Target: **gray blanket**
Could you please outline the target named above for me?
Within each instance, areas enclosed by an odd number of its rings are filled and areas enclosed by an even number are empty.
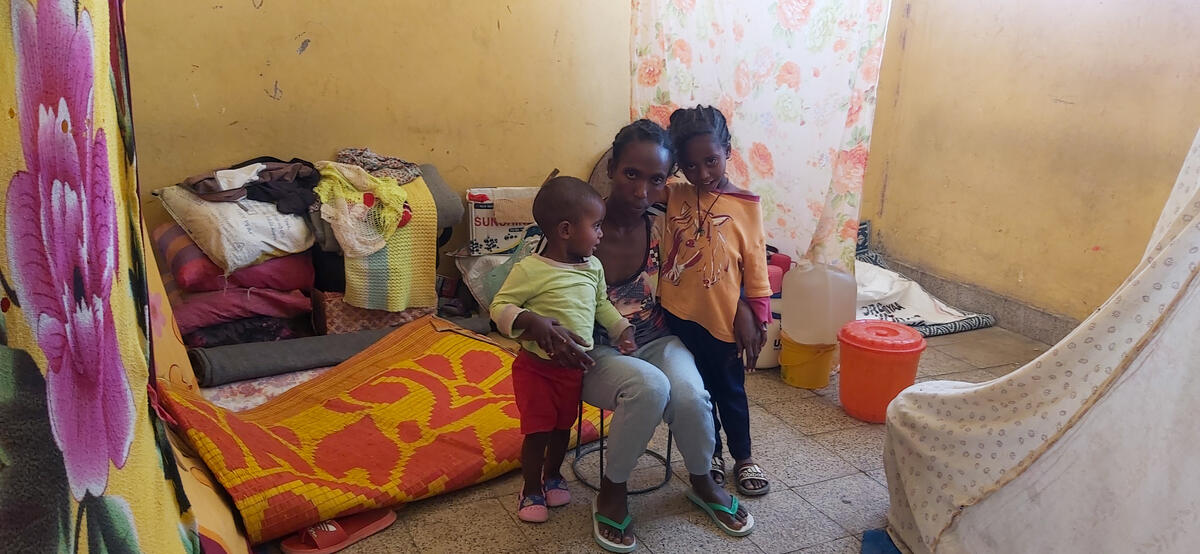
[[[375,343],[394,329],[387,328],[345,334],[317,336],[271,342],[251,343],[205,348],[190,348],[188,352],[194,371],[201,387],[211,387],[227,383],[340,364]]]

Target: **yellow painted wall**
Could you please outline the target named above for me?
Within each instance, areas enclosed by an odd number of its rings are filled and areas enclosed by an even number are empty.
[[[875,239],[889,255],[939,275],[973,284],[1053,312],[1082,319],[1107,298],[1137,262],[1200,121],[1200,3],[1191,0],[1091,2],[1075,1],[895,0],[888,29],[870,163],[866,177],[862,218],[874,221]]]
[[[376,151],[436,165],[449,183],[459,190],[477,186],[538,186],[553,167],[584,178],[629,115],[630,63],[629,51],[630,2],[608,0],[566,1],[552,0],[470,1],[408,0],[213,0],[129,2],[126,11],[140,180],[150,223],[166,220],[160,204],[148,196],[151,190],[176,183],[189,175],[261,155],[327,160],[345,146],[368,146]]]

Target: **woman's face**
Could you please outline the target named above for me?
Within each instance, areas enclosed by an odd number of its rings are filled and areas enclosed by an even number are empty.
[[[608,165],[608,175],[613,184],[609,199],[610,209],[637,211],[640,216],[652,203],[661,201],[667,180],[670,163],[670,156],[668,150],[655,142],[647,141],[638,141],[627,145],[621,150],[619,159],[614,157]]]

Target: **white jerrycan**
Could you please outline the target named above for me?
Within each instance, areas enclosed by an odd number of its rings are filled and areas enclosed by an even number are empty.
[[[854,275],[824,264],[815,264],[808,260],[801,260],[784,276],[783,283],[781,321],[783,334],[793,342],[809,345],[831,345],[837,343],[837,334],[841,327],[855,318],[856,310],[856,283]]]

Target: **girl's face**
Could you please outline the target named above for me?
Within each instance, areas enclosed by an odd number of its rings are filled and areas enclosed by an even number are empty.
[[[694,137],[688,141],[680,155],[680,169],[689,182],[705,191],[716,190],[725,185],[726,180],[726,165],[729,154],[722,144],[717,143],[711,134],[707,134]]]
[[[608,166],[608,175],[613,184],[609,200],[613,208],[634,211],[640,215],[653,203],[661,201],[667,180],[670,163],[670,156],[668,150],[659,144],[648,141],[639,141],[625,145],[618,158],[611,159]]]

